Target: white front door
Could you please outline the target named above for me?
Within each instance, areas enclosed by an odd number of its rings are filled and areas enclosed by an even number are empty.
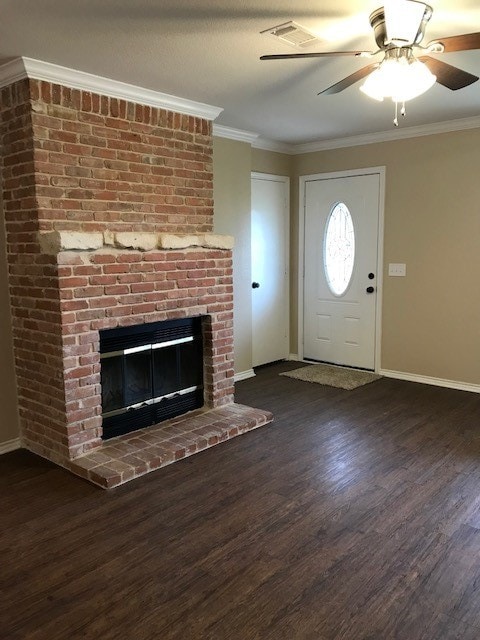
[[[319,361],[374,370],[375,364],[377,280],[380,177],[378,173],[362,175],[306,180],[305,185],[304,309],[304,358]]]
[[[251,189],[252,206],[251,212],[252,298],[252,361],[254,367],[286,358],[289,352],[288,329],[288,314],[289,310],[288,289],[289,185],[288,178],[256,173],[252,174]]]

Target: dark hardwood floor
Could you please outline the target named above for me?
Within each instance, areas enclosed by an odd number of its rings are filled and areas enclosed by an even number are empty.
[[[478,640],[480,636],[480,395],[385,379],[348,392],[277,376],[280,371],[299,365],[287,362],[259,370],[256,378],[237,384],[236,401],[274,411],[275,422],[106,493],[23,450],[0,457],[0,637],[10,640],[69,640],[80,638],[107,640],[260,640]]]

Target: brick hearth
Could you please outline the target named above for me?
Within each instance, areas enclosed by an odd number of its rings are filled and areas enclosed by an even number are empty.
[[[25,447],[105,487],[113,486],[272,420],[269,413],[234,405],[232,239],[213,234],[212,129],[210,121],[28,78],[2,89],[0,108],[3,204],[5,216],[15,363],[22,442]],[[204,410],[106,442],[102,441],[99,330],[190,316],[204,316]]]
[[[266,424],[273,419],[270,413],[237,404],[231,404],[221,408],[208,410],[198,410],[146,429],[138,430],[131,434],[110,440],[101,447],[72,461],[69,465],[70,470],[79,475],[104,488],[112,488],[134,478],[167,465]]]

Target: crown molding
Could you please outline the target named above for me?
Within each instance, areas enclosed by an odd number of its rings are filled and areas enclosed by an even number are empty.
[[[257,138],[258,138],[258,134],[251,132],[233,128],[215,123],[213,125],[213,135],[219,137],[225,138],[237,141],[246,142],[252,145]]]
[[[16,58],[0,66],[0,89],[14,83],[27,77],[25,66],[22,58]]]
[[[12,60],[0,66],[0,88],[7,86],[27,77],[59,84],[72,88],[96,93],[213,121],[219,116],[223,108],[189,100],[104,77],[25,57]],[[212,125],[214,136],[250,143],[254,148],[291,155],[295,155],[392,141],[471,129],[480,127],[480,116],[466,118],[386,131],[297,144],[284,143],[260,137],[258,134],[217,124]]]
[[[281,153],[291,155],[295,154],[296,145],[294,144],[284,143],[276,141],[261,137],[259,137],[252,143],[252,147],[263,150]]]
[[[434,123],[425,125],[372,133],[299,144],[290,144],[267,139],[248,132],[244,132],[214,124],[214,135],[250,142],[253,148],[291,155],[298,155],[316,152],[386,142],[471,129],[480,127],[480,116]],[[235,132],[238,136],[231,135],[227,132]]]
[[[434,123],[418,126],[373,133],[307,143],[294,145],[292,154],[297,155],[321,151],[393,141],[438,134],[471,129],[480,127],[480,116],[454,120]]]
[[[87,91],[167,110],[208,120],[213,120],[224,110],[222,108],[174,96],[134,85],[50,63],[24,57],[15,59],[5,64],[0,67],[0,88],[27,77],[54,83],[76,89]]]

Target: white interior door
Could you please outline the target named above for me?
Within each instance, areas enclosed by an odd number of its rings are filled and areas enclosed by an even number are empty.
[[[251,189],[252,205],[251,211],[252,299],[252,359],[253,367],[287,358],[289,351],[288,328],[288,291],[289,183],[288,178],[252,173]]]
[[[305,184],[305,239],[304,262],[304,357],[308,359],[374,370],[375,364],[377,280],[380,175],[374,174],[307,180]]]

